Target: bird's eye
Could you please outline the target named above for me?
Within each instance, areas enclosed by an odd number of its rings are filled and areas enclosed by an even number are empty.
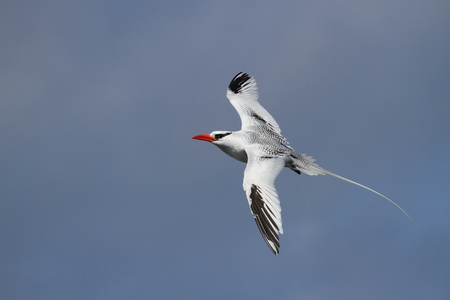
[[[224,133],[216,134],[215,137],[216,140],[219,140],[225,136],[229,135],[230,134],[232,133],[230,132],[226,132],[228,133]]]

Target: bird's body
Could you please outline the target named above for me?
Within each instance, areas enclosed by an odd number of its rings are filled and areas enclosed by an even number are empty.
[[[243,187],[246,193],[250,208],[260,231],[267,244],[274,254],[278,254],[280,248],[278,233],[283,233],[280,202],[274,184],[275,179],[284,167],[289,168],[299,174],[304,173],[310,175],[330,175],[357,185],[369,190],[385,198],[395,205],[407,215],[400,207],[387,197],[363,185],[328,171],[315,164],[313,158],[296,152],[289,146],[287,141],[281,134],[280,127],[270,114],[258,103],[258,93],[256,81],[247,74],[241,72],[234,77],[227,90],[227,97],[240,115],[242,126],[241,131],[214,131],[210,134],[197,135],[192,138],[211,142],[224,152],[237,160],[248,164],[244,173]]]

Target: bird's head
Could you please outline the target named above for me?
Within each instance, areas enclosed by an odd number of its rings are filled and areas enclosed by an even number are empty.
[[[199,135],[192,137],[192,139],[202,140],[210,142],[215,143],[222,141],[224,141],[222,140],[233,133],[230,131],[213,131],[213,132],[209,134],[205,134]]]

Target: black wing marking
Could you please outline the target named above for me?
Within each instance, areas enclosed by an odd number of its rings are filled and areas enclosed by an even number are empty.
[[[275,255],[279,254],[279,248],[280,246],[278,233],[279,229],[277,225],[274,221],[272,217],[273,213],[269,207],[265,204],[262,198],[261,192],[259,187],[253,184],[251,187],[250,198],[252,201],[250,207],[257,225],[266,243]]]
[[[236,94],[240,92],[243,88],[249,84],[249,81],[251,77],[246,73],[240,72],[232,79],[229,85],[229,89],[234,93]]]
[[[249,116],[253,118],[262,123],[263,126],[268,126],[273,132],[275,129],[275,127],[270,123],[262,117],[255,112],[249,109],[249,113],[248,111]]]

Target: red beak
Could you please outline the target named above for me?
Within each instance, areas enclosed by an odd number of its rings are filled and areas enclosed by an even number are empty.
[[[191,138],[193,139],[202,140],[206,141],[211,142],[215,141],[215,137],[214,139],[211,135],[207,134],[201,134],[203,135],[198,135]]]

